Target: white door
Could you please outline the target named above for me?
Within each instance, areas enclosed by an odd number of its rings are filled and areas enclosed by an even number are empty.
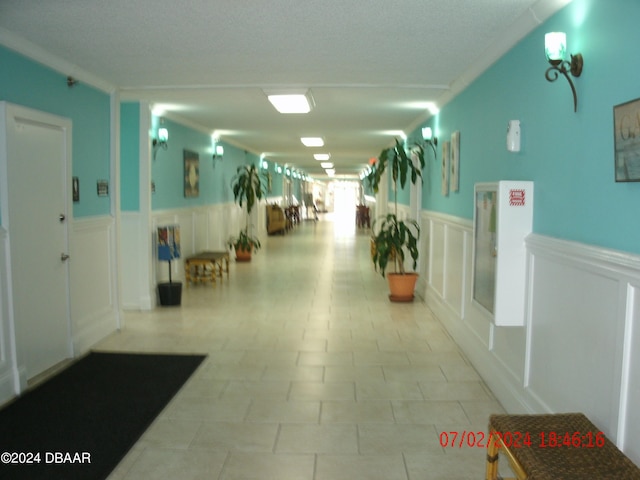
[[[29,379],[72,355],[70,324],[69,293],[68,242],[68,216],[70,200],[67,187],[71,144],[71,121],[13,105],[6,105],[7,161],[8,218],[5,224],[8,228],[11,254],[11,277],[17,357],[21,375]]]

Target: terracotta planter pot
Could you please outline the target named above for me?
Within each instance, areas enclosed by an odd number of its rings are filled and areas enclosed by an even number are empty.
[[[414,293],[415,287],[418,277],[418,273],[407,273],[403,274],[391,273],[386,274],[389,283],[390,293],[389,297],[392,302],[412,302],[414,298]]]
[[[251,261],[252,255],[252,249],[246,250],[244,248],[236,246],[235,248],[236,256],[236,261],[239,262],[247,262]]]

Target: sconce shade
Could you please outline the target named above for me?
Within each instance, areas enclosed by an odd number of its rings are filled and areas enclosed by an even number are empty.
[[[545,35],[545,53],[548,61],[553,64],[557,64],[564,60],[566,53],[566,34],[563,32],[550,32]]]
[[[560,75],[564,76],[568,82],[572,92],[574,103],[574,111],[577,111],[577,93],[575,87],[569,75],[570,74],[574,77],[580,77],[583,67],[583,59],[582,54],[578,53],[570,55],[570,60],[565,60],[566,50],[566,34],[562,32],[550,32],[545,35],[545,51],[546,57],[550,65],[545,74],[546,79],[550,82],[556,81]]]
[[[424,127],[426,128],[422,128],[422,136],[424,140],[429,140],[432,138],[433,134],[432,129],[429,127]]]
[[[158,140],[161,142],[167,142],[168,140],[168,129],[166,128],[159,128],[158,131]]]
[[[221,145],[217,145],[215,149],[216,155],[216,156],[220,156],[220,157],[224,155],[224,147]]]

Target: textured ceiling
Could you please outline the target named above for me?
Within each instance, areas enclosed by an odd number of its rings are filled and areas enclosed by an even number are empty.
[[[357,173],[394,138],[390,131],[411,131],[428,117],[427,103],[442,104],[534,27],[571,0],[195,0],[179,2],[172,0],[0,0],[0,42],[87,82],[120,90],[123,99],[147,101],[164,105],[169,117],[184,121],[207,132],[217,132],[226,141],[282,164],[290,163],[317,177],[323,172],[311,155],[316,151],[330,152],[339,176]],[[308,115],[281,115],[267,102],[263,89],[310,88],[317,107]],[[301,145],[299,136],[323,136],[327,147],[311,150]]]

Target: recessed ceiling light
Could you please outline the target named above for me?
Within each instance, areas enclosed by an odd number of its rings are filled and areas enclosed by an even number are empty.
[[[322,138],[320,137],[301,137],[301,141],[305,146],[310,147],[320,147],[324,146],[324,142]]]
[[[281,113],[287,114],[304,113],[310,112],[314,104],[313,99],[308,91],[301,91],[294,92],[272,91],[265,91],[269,100],[276,109]]]
[[[334,167],[334,164],[331,162],[322,162],[321,165],[322,168],[326,169],[330,169]]]
[[[328,153],[316,153],[318,154],[314,154],[314,159],[320,161],[328,161],[330,158],[330,154]]]
[[[325,171],[327,175],[331,177],[335,176],[335,169],[326,169]]]

